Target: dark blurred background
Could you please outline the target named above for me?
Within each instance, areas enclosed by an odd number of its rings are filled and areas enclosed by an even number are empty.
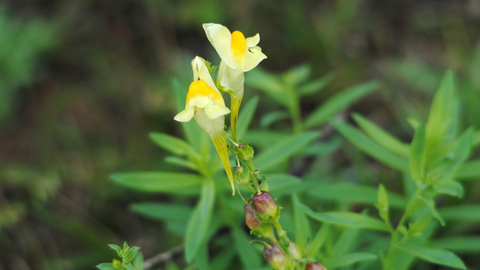
[[[271,0],[267,1],[245,0],[224,1],[220,0],[3,0],[0,6],[0,269],[91,269],[98,263],[112,259],[107,243],[119,244],[126,240],[131,245],[141,246],[146,259],[180,244],[181,238],[166,234],[162,224],[139,217],[128,210],[129,203],[146,199],[168,201],[169,197],[131,191],[109,182],[109,174],[120,171],[171,170],[163,161],[165,154],[148,139],[151,130],[182,137],[180,126],[172,118],[176,114],[170,82],[174,76],[188,86],[192,76],[190,61],[197,54],[218,65],[219,59],[204,34],[201,24],[209,22],[221,23],[231,30],[240,30],[248,37],[260,32],[262,50],[268,57],[259,67],[273,73],[281,73],[302,64],[310,64],[313,78],[334,71],[335,79],[325,90],[302,102],[302,115],[307,115],[327,98],[351,85],[374,79],[384,82],[383,88],[358,102],[348,110],[358,112],[407,142],[412,136],[406,118],[412,116],[425,119],[433,95],[445,70],[452,67],[457,75],[462,100],[464,124],[480,129],[480,42],[480,0],[389,1],[373,0]],[[259,116],[278,106],[256,89],[246,89],[247,98],[260,94]],[[340,155],[336,155],[339,164],[349,166]],[[259,125],[256,117],[252,125]]]

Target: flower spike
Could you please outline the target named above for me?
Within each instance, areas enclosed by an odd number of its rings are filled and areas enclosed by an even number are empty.
[[[224,134],[225,117],[223,116],[231,112],[225,105],[224,99],[216,87],[210,75],[207,67],[203,59],[197,56],[192,62],[192,66],[194,75],[194,79],[189,88],[187,95],[185,110],[177,114],[173,119],[180,122],[187,122],[194,118],[198,124],[208,135],[218,153],[223,164],[231,184],[233,195],[235,194],[232,171],[230,167],[230,162],[228,156],[227,146]]]

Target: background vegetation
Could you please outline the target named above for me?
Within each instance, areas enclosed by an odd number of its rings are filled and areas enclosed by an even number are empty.
[[[272,88],[259,84],[270,78],[288,85],[301,74],[302,82],[321,78],[330,81],[322,90],[299,100],[298,116],[309,129],[323,132],[318,142],[330,142],[319,156],[294,159],[282,170],[296,176],[322,182],[350,183],[377,186],[381,182],[388,190],[403,194],[402,175],[366,155],[347,141],[327,122],[333,118],[354,123],[350,113],[358,113],[407,143],[411,143],[413,130],[406,119],[426,121],[434,93],[446,69],[451,68],[456,72],[457,93],[460,99],[460,131],[471,125],[477,132],[480,128],[480,4],[476,1],[381,1],[369,0],[301,1],[137,0],[67,0],[13,1],[3,1],[0,10],[0,182],[0,269],[90,269],[98,263],[111,260],[113,254],[106,243],[122,244],[125,240],[132,246],[139,246],[146,259],[173,249],[171,261],[184,266],[183,254],[174,248],[182,243],[182,237],[175,233],[176,224],[154,221],[132,212],[129,204],[147,201],[174,202],[195,206],[196,199],[138,192],[119,186],[108,179],[110,174],[122,171],[182,171],[164,162],[168,153],[156,147],[148,137],[149,132],[160,132],[183,138],[181,127],[172,120],[177,111],[171,82],[173,78],[186,85],[191,81],[190,61],[197,54],[217,63],[219,59],[206,38],[201,25],[206,22],[217,22],[250,36],[261,33],[260,45],[268,58],[260,64],[261,70],[246,74],[246,101],[257,95],[260,101],[252,121],[250,136],[261,153],[265,127],[269,127],[280,141],[282,133],[291,132],[292,122],[283,112],[297,110],[272,97]],[[327,116],[323,125],[308,124],[308,117],[329,98],[351,86],[373,80],[381,82],[381,86],[339,114]],[[480,204],[480,186],[478,181],[463,182],[465,193],[461,199],[439,196],[436,205]],[[436,233],[478,236],[480,217],[474,216]],[[325,208],[360,212],[366,208],[364,203],[325,196]],[[462,246],[455,250],[471,269],[480,268],[479,245],[462,254]],[[418,269],[440,269],[420,264]],[[472,159],[480,157],[477,151],[470,154]],[[478,173],[469,180],[480,180]]]

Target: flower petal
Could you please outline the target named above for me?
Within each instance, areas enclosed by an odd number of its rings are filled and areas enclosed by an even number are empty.
[[[194,115],[194,110],[192,107],[188,106],[187,105],[186,109],[179,113],[174,117],[174,121],[175,120],[179,122],[189,122],[192,118]]]
[[[191,63],[193,71],[194,77],[194,81],[202,80],[219,93],[220,93],[216,87],[205,63],[202,57],[196,56],[192,61]]]
[[[203,108],[207,107],[210,103],[214,103],[213,102],[208,96],[200,95],[198,95],[191,98],[190,98],[188,106],[194,107],[195,106],[199,108]]]
[[[264,54],[263,54],[260,47],[256,46],[257,47],[249,48],[245,54],[245,67],[244,72],[246,72],[256,67],[262,60],[267,58],[268,57]]]
[[[213,103],[206,107],[205,108],[205,113],[209,119],[213,120],[226,114],[230,113],[230,109],[222,105]]]
[[[208,39],[219,55],[222,60],[229,66],[232,68],[239,68],[235,65],[231,48],[231,32],[225,26],[218,24],[209,23],[207,24],[203,24],[203,27],[206,33]]]
[[[246,43],[248,48],[255,47],[260,41],[260,37],[258,33],[254,36],[249,38],[246,38]]]

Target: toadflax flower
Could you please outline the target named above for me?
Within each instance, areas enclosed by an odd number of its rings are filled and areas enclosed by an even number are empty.
[[[231,95],[231,119],[232,137],[236,142],[236,124],[240,105],[243,97],[244,89],[244,73],[256,67],[263,59],[268,58],[262,53],[261,48],[257,46],[260,40],[259,34],[249,38],[247,38],[239,31],[230,32],[226,27],[219,24],[208,23],[202,25],[205,31],[208,39],[219,55],[222,60],[219,67],[217,82],[223,89]]]
[[[219,155],[224,166],[231,184],[233,194],[235,193],[233,181],[233,175],[230,166],[224,132],[224,126],[225,120],[223,116],[231,112],[225,105],[224,99],[216,87],[210,75],[207,67],[203,59],[197,56],[192,62],[192,66],[194,75],[194,81],[190,84],[187,96],[185,109],[174,117],[174,120],[181,122],[189,122],[193,117],[201,128],[208,134]]]

